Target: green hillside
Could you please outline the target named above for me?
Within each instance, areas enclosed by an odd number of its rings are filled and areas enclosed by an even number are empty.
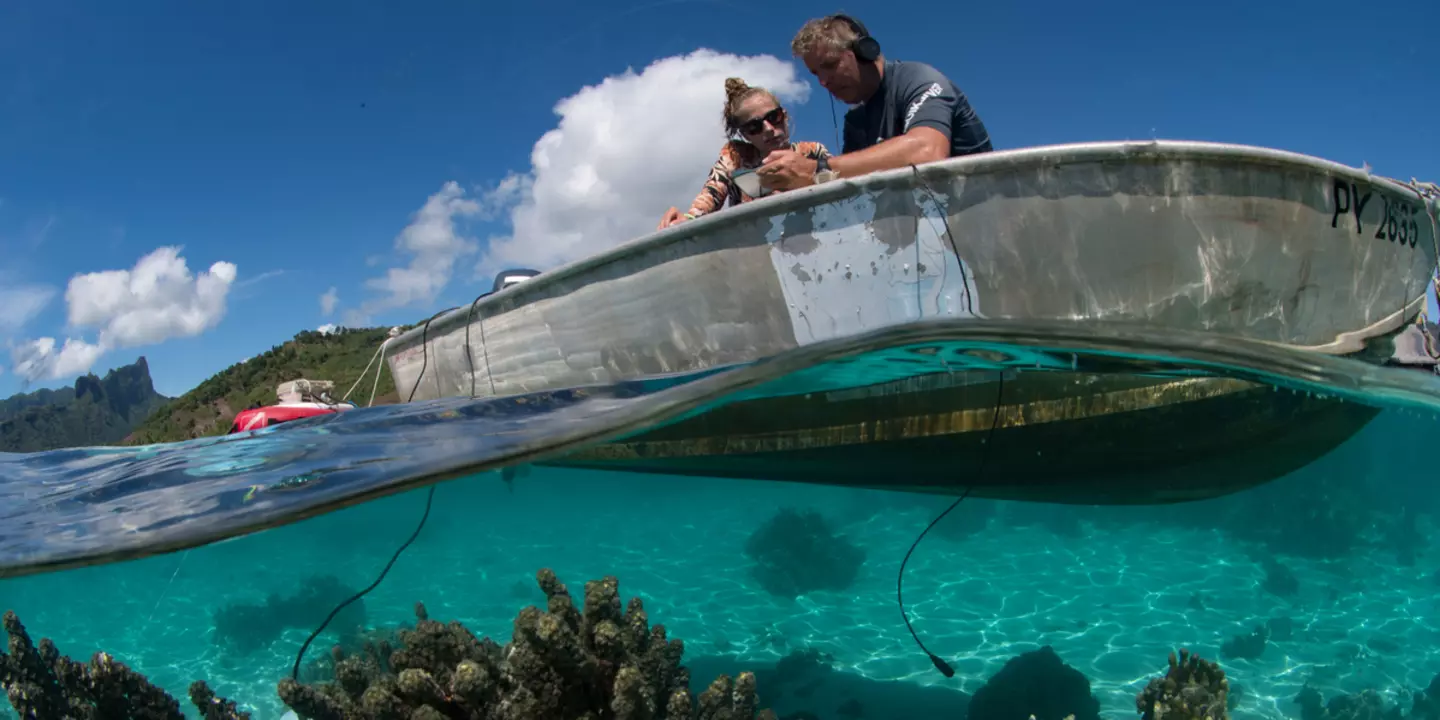
[[[142,357],[132,364],[113,369],[102,378],[89,374],[79,377],[72,387],[21,394],[0,401],[0,452],[33,452],[72,447],[107,445],[120,442],[140,423],[169,400],[154,390],[146,359]]]
[[[253,406],[271,404],[276,401],[276,388],[280,383],[301,378],[332,381],[335,385],[333,396],[338,400],[360,376],[365,367],[387,336],[388,328],[341,328],[329,334],[305,330],[290,340],[248,360],[225,369],[155,412],[126,439],[126,445],[176,441],[225,433],[237,412]],[[377,360],[381,374],[375,404],[389,404],[399,401],[388,367]],[[370,372],[349,399],[362,407],[368,401],[376,370],[372,365]]]
[[[75,399],[75,390],[72,386],[55,389],[41,389],[33,392],[17,394],[5,399],[0,399],[0,422],[11,419],[28,409],[38,407],[67,405]]]

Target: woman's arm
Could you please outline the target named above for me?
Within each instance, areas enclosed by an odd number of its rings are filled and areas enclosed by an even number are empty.
[[[796,142],[796,148],[798,152],[808,158],[815,160],[833,157],[833,155],[823,143],[812,141]]]
[[[708,177],[701,190],[692,203],[687,215],[688,219],[694,219],[723,208],[729,196],[732,175],[735,165],[729,153],[722,151],[721,156],[711,168]]]
[[[732,174],[736,165],[734,154],[728,143],[722,150],[719,157],[709,171],[707,179],[688,210],[683,214],[673,207],[663,217],[660,225],[661,229],[677,223],[695,219],[723,208],[729,195]]]

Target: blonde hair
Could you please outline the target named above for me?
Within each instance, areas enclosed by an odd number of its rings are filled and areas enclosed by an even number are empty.
[[[780,102],[771,92],[763,88],[750,86],[742,79],[737,77],[730,77],[725,80],[726,99],[723,118],[724,123],[727,134],[733,135],[739,131],[739,125],[735,116],[742,104],[749,98],[760,93],[769,97],[779,106]]]
[[[832,16],[808,20],[792,39],[792,54],[797,57],[803,57],[818,47],[824,46],[837,51],[846,51],[859,36],[853,27],[842,19]]]

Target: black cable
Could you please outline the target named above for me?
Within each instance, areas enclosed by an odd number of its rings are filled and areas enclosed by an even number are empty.
[[[469,306],[465,326],[465,338],[464,345],[467,362],[471,379],[471,390],[470,397],[475,398],[475,367],[473,361],[473,353],[470,343],[470,328],[473,317],[475,306],[486,294],[483,294],[476,297]]]
[[[482,348],[482,353],[484,357],[487,374],[487,379],[490,385],[492,396],[496,395],[493,372],[488,355],[488,343],[485,333],[485,318],[482,317],[480,325]],[[475,398],[473,378],[472,376],[472,398]],[[494,293],[492,292],[479,296],[482,298]]]
[[[422,367],[414,383],[407,399],[407,403],[412,401],[417,391],[428,365],[428,328],[435,315],[425,321],[422,331]]]
[[[916,633],[908,618],[903,601],[903,579],[905,566],[919,543],[928,532],[962,502],[972,491],[974,485],[968,485],[960,497],[935,518],[915,539],[906,554],[897,573],[897,599],[903,619],[914,641],[929,658],[934,666],[947,678],[953,677],[954,669],[947,662],[928,650]],[[977,481],[983,477],[993,446],[993,436],[998,424],[998,418],[1003,398],[1004,369],[1000,373],[992,425],[987,434],[981,459],[975,477]]]
[[[350,604],[362,598],[381,583],[400,556],[415,540],[426,524],[432,505],[435,489],[433,484],[428,488],[424,511],[420,520],[412,534],[395,552],[377,577],[369,586],[337,605],[326,618],[308,637],[298,652],[292,670],[292,680],[298,681],[299,667],[309,646],[328,625],[338,613]],[[422,331],[422,367],[409,394],[407,403],[412,401],[428,366],[428,328],[433,319],[444,313],[458,308],[452,308],[431,316],[425,321]]]
[[[840,131],[838,121],[838,117],[836,113],[834,96],[827,92],[830,102],[830,107],[832,115],[832,123],[835,129],[835,136],[836,144],[832,151],[831,155],[837,155],[843,153],[843,145],[841,141]]]
[[[958,251],[958,247],[948,220],[948,208],[942,208],[938,197],[920,172],[916,165],[912,164],[910,166],[920,187],[924,189],[941,214],[942,221],[948,241],[960,267],[962,283],[964,287],[967,309],[973,317],[976,311],[969,282],[964,269],[963,259]]]
[[[399,557],[416,539],[426,523],[431,509],[435,488],[433,484],[428,489],[424,512],[419,523],[408,539],[399,547],[381,572],[369,586],[337,605],[326,618],[310,635],[305,641],[297,654],[292,670],[292,680],[298,681],[298,672],[305,653],[309,646],[343,608],[360,599],[380,584]]]
[[[480,294],[473,300],[468,311],[465,332],[465,344],[467,360],[470,366],[471,382],[471,391],[470,395],[472,399],[476,397],[475,386],[475,370],[470,342],[470,326],[473,320],[475,306],[483,299],[497,292],[493,290],[492,291]],[[482,318],[480,328],[482,348],[487,374],[493,395],[496,394],[488,356],[488,346],[485,336],[484,318]]]

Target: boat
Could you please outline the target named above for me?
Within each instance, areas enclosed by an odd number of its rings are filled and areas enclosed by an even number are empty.
[[[407,400],[500,396],[744,367],[806,346],[892,327],[977,324],[1012,329],[1099,324],[1138,335],[1158,330],[1378,362],[1396,355],[1396,339],[1424,326],[1425,291],[1438,266],[1436,186],[1406,183],[1310,156],[1260,147],[1183,141],[1121,141],[1035,147],[962,157],[779,193],[653,233],[588,258],[529,276],[427,320],[389,341],[384,360]],[[943,362],[975,351],[934,346],[894,348],[908,359],[835,376],[826,386],[795,393],[747,394],[671,422],[544,459],[543,465],[671,474],[734,477],[1068,503],[1163,503],[1218,496],[1273,479],[1313,462],[1359,431],[1378,413],[1372,406],[1283,390],[1261,381],[1170,372],[1144,363],[1037,364],[1029,353],[1015,352],[986,364]],[[1435,365],[1430,355],[1407,358],[1405,364]]]
[[[302,378],[277,385],[277,402],[270,405],[252,407],[238,412],[226,434],[235,434],[264,428],[296,420],[341,412],[357,407],[354,403],[343,401],[338,402],[331,399],[329,394],[334,388],[332,381],[314,381]]]

